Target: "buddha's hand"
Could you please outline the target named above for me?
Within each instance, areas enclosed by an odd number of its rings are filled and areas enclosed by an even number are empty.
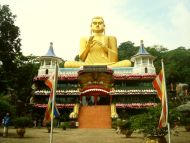
[[[89,48],[93,47],[94,43],[93,39],[94,37],[95,36],[91,36],[87,42],[86,47],[86,48],[91,49]]]
[[[103,46],[103,49],[105,53],[108,53],[108,48],[105,46]]]
[[[108,51],[108,47],[106,45],[99,41],[93,40],[93,45],[96,44],[103,48],[104,52],[107,53]]]

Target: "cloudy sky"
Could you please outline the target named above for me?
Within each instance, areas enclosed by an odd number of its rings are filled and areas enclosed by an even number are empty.
[[[122,42],[131,41],[135,43],[135,45],[139,45],[141,39],[143,39],[145,46],[162,45],[170,50],[182,46],[190,48],[190,0],[110,0],[1,0],[0,5],[5,4],[9,5],[12,12],[17,15],[16,22],[15,24],[20,27],[22,43],[22,51],[24,55],[28,55],[32,54],[38,56],[45,55],[49,47],[49,43],[53,42],[55,54],[65,60],[73,60],[79,51],[79,43],[81,37],[90,35],[90,23],[93,16],[101,16],[104,18],[106,26],[106,35],[112,35],[117,37],[118,45]]]

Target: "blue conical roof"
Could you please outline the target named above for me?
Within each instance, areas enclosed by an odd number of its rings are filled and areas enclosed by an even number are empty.
[[[46,54],[45,55],[38,58],[39,60],[48,59],[53,59],[51,58],[59,60],[61,63],[63,60],[63,59],[56,56],[53,49],[53,44],[51,41],[50,46]]]
[[[138,52],[136,55],[150,55],[146,50],[144,47],[143,40],[141,40],[141,44]]]
[[[48,48],[48,52],[43,56],[52,57],[56,57],[56,56],[53,49],[53,43],[51,41],[49,49]]]
[[[143,41],[144,40],[141,40],[141,44],[138,52],[136,53],[138,54],[134,54],[136,55],[132,56],[131,60],[134,61],[135,58],[142,57],[146,57],[144,56],[152,58],[154,61],[155,57],[151,55],[151,54],[147,52],[144,46]]]

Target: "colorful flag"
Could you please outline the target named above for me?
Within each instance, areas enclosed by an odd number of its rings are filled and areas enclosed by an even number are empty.
[[[162,105],[162,109],[160,118],[159,123],[159,128],[166,127],[167,125],[168,120],[167,117],[168,119],[168,114],[167,99],[166,90],[164,74],[164,70],[162,69],[153,82],[153,86],[157,91],[158,96],[161,101]]]
[[[50,89],[51,90],[50,93],[49,99],[45,113],[45,116],[44,121],[47,122],[51,121],[51,118],[53,118],[52,106],[53,102],[53,96],[56,96],[52,93],[54,93],[54,90],[57,90],[53,88],[56,87],[53,85],[57,82],[53,81],[55,80],[55,74],[52,74],[45,82],[45,83]],[[54,111],[54,117],[58,117],[60,115],[58,109],[57,109],[55,101],[54,102],[54,109],[53,107]],[[54,98],[55,100],[55,97]]]
[[[55,74],[53,74],[55,73],[51,74],[49,78],[46,80],[45,79],[45,84],[48,86],[51,91],[53,91],[53,88],[54,84],[53,86],[54,82],[54,78]]]

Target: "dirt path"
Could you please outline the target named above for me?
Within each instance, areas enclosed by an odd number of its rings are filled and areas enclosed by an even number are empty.
[[[142,134],[133,133],[131,138],[126,138],[124,135],[120,134],[116,134],[114,129],[67,129],[65,132],[64,130],[55,128],[57,129],[54,129],[53,141],[55,141],[52,143],[142,143],[144,138]],[[9,131],[9,135],[6,139],[2,137],[2,133],[3,129],[1,127],[0,130],[0,143],[49,143],[49,135],[46,128],[36,129],[32,128],[28,128],[26,129],[26,133],[24,138],[18,138],[17,133],[16,135],[16,130],[12,128]],[[190,143],[190,132],[185,132],[185,130],[180,128],[179,132],[179,136],[173,136],[172,134],[172,142],[170,143]]]

